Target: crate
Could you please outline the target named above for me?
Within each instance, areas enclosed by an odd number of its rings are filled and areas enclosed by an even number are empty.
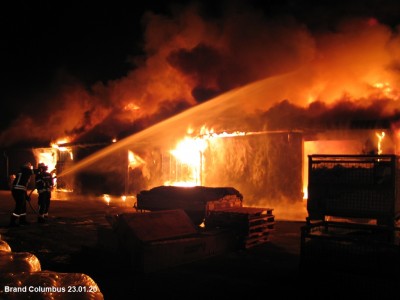
[[[398,219],[400,214],[400,194],[398,191],[400,187],[400,179],[399,158],[394,155],[309,155],[309,162],[308,199],[307,201],[308,220],[324,220],[326,216],[331,216],[353,218],[364,218],[377,220],[377,222],[393,226],[396,219]]]
[[[192,222],[188,215],[182,209],[170,210],[150,212],[125,213],[118,216],[114,224],[114,230],[117,235],[118,246],[121,253],[125,257],[135,273],[149,273],[213,256],[232,251],[235,247],[236,240],[234,235],[231,231],[225,230],[211,230],[207,232],[203,232],[197,227]]]
[[[217,230],[206,234],[199,233],[195,236],[183,238],[176,238],[168,240],[153,241],[145,244],[138,248],[131,249],[131,263],[135,270],[140,273],[149,273],[158,271],[172,267],[197,261],[229,252],[235,249],[235,240],[231,231]]]
[[[322,221],[302,226],[301,233],[300,270],[304,272],[337,272],[365,274],[371,274],[371,276],[388,277],[399,276],[400,266],[400,248],[398,240],[398,229],[376,225],[341,222],[332,222]]]

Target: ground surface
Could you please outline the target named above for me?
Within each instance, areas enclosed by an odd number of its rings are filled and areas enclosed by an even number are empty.
[[[344,299],[351,295],[351,299],[393,299],[393,294],[397,294],[398,279],[377,277],[373,274],[352,275],[347,272],[331,272],[321,265],[321,272],[309,273],[299,272],[300,246],[300,228],[305,223],[301,221],[280,220],[276,215],[275,229],[267,243],[245,250],[240,250],[146,274],[135,272],[131,265],[119,252],[116,237],[112,227],[106,216],[126,212],[134,212],[132,202],[112,201],[108,204],[101,199],[70,195],[54,195],[50,211],[50,218],[48,224],[37,224],[34,210],[38,208],[34,195],[32,195],[32,208],[28,206],[28,218],[32,223],[27,226],[12,228],[7,227],[14,204],[9,191],[0,191],[0,232],[2,239],[8,242],[14,252],[29,252],[35,254],[40,260],[42,269],[59,272],[83,273],[90,276],[98,285],[105,299],[148,299],[152,296],[157,296],[163,299],[225,299],[233,297],[243,297],[257,299],[265,299],[271,297],[285,299],[298,295],[313,299]]]

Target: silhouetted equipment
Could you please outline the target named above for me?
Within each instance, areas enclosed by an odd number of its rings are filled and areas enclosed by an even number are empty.
[[[375,219],[388,225],[394,225],[394,221],[400,214],[400,169],[398,158],[394,155],[310,155],[309,161],[308,201],[307,206],[309,220],[323,220],[326,216]]]
[[[231,187],[205,187],[201,186],[191,187],[161,186],[150,190],[142,191],[137,195],[136,213],[127,213],[116,216],[111,220],[114,230],[117,234],[120,247],[123,253],[129,256],[130,260],[138,271],[150,272],[171,266],[189,262],[239,249],[247,249],[268,242],[270,237],[270,233],[274,230],[274,216],[271,208],[243,207],[243,194]]]
[[[356,272],[385,275],[398,275],[400,270],[400,258],[399,229],[396,225],[400,214],[400,172],[399,157],[394,155],[309,155],[308,179],[307,224],[301,228],[301,245],[300,266],[302,271],[307,270]]]
[[[169,267],[191,262],[220,254],[235,249],[236,240],[234,235],[231,231],[225,230],[204,231],[194,225],[185,212],[181,209],[165,210],[151,212],[127,213],[117,216],[114,223],[114,231],[116,232],[119,246],[122,254],[126,257],[136,272],[141,273],[148,273],[160,270]]]
[[[207,229],[219,229],[217,228],[229,229],[235,232],[238,243],[238,247],[245,248],[249,248],[269,241],[269,235],[273,230],[275,221],[272,208],[253,207],[243,207],[243,195],[233,187],[209,187],[201,186],[189,187],[167,186],[159,186],[147,191],[141,191],[137,196],[137,209],[153,211],[172,209],[183,209],[191,219],[193,223],[197,225],[204,224]]]

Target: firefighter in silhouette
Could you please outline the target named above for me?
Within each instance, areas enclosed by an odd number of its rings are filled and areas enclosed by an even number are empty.
[[[50,206],[51,194],[54,184],[53,177],[51,173],[47,172],[48,167],[43,163],[39,163],[35,178],[35,187],[38,192],[38,204],[39,208],[38,217],[38,223],[45,223],[48,216],[49,206]]]
[[[26,201],[30,201],[29,197],[27,193],[27,189],[31,176],[34,175],[33,169],[31,163],[28,162],[21,166],[13,181],[11,186],[11,190],[12,196],[15,202],[15,208],[11,216],[10,226],[16,226],[28,224],[26,217]]]

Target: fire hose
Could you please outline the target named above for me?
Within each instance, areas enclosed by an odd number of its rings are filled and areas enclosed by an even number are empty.
[[[39,215],[38,213],[33,207],[30,201],[31,200],[30,198],[34,190],[33,188],[29,194],[28,196],[27,194],[26,200],[34,213],[37,215]]]

